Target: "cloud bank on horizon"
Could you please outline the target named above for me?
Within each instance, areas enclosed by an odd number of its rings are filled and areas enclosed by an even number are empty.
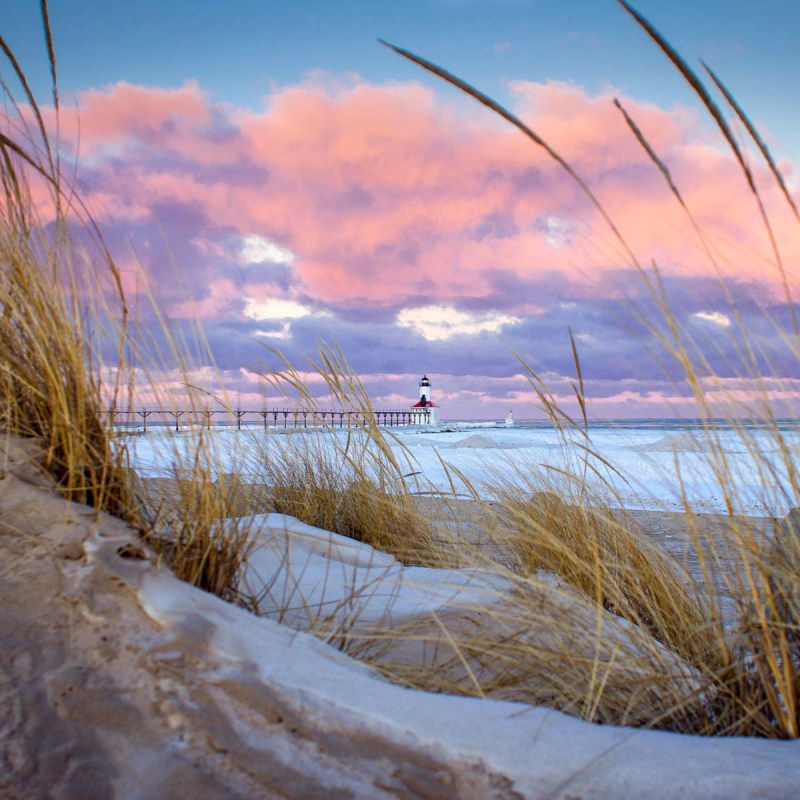
[[[258,109],[220,101],[192,80],[176,88],[118,83],[77,93],[76,108],[61,115],[62,146],[80,159],[76,185],[124,264],[128,294],[144,293],[146,284],[178,327],[200,318],[218,365],[241,401],[263,401],[264,384],[250,369],[270,357],[259,343],[276,346],[297,364],[323,340],[336,340],[373,394],[375,405],[404,405],[413,399],[417,374],[431,373],[446,417],[497,417],[513,406],[517,417],[533,415],[534,395],[524,380],[515,353],[544,374],[557,397],[570,397],[573,368],[567,332],[571,330],[580,351],[593,415],[604,417],[666,415],[683,410],[679,371],[659,358],[651,325],[658,325],[657,305],[627,254],[577,184],[545,153],[484,109],[455,102],[417,80],[382,82],[315,72],[299,83],[273,89]],[[677,316],[708,355],[711,390],[742,392],[747,388],[735,366],[740,339],[731,300],[768,374],[775,376],[774,397],[794,399],[800,377],[796,358],[787,358],[776,330],[787,329],[789,314],[782,278],[755,203],[732,157],[697,109],[679,104],[664,108],[608,88],[594,93],[573,82],[515,80],[508,85],[514,111],[565,158],[595,193],[644,267],[657,264]],[[797,224],[766,170],[755,164],[790,286],[797,291],[800,248]],[[635,138],[612,101],[618,97],[675,179],[704,236],[700,239],[660,173]],[[778,160],[797,197],[797,164]]]

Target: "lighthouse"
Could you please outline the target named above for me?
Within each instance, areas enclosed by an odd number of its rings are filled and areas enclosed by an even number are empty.
[[[423,375],[419,382],[419,401],[411,406],[415,418],[414,420],[415,424],[423,424],[440,425],[439,411],[439,407],[431,401],[431,384],[427,375]]]

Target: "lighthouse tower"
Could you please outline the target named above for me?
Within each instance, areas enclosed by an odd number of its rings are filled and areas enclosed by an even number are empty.
[[[440,425],[439,411],[439,407],[431,401],[431,385],[428,377],[425,375],[419,380],[419,401],[411,406],[415,416],[415,424],[423,424]]]

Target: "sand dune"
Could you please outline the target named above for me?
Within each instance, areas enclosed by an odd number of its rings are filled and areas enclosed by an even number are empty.
[[[176,580],[138,543],[136,533],[120,521],[59,499],[37,465],[38,453],[32,443],[5,439],[0,445],[0,710],[0,795],[4,798],[186,798],[358,797],[487,798],[794,797],[800,793],[800,743],[742,739],[712,739],[592,725],[553,711],[506,702],[432,695],[391,685],[372,670],[308,635],[255,616]],[[353,565],[360,561],[343,547],[343,559]]]

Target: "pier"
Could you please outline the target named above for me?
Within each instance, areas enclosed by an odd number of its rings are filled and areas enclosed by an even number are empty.
[[[273,428],[290,429],[363,427],[374,423],[384,427],[431,425],[431,412],[425,408],[373,410],[371,415],[361,411],[328,409],[276,408],[247,409],[222,407],[218,408],[171,409],[159,408],[108,408],[108,420],[111,425],[124,430],[141,430],[146,434],[148,426],[173,427],[175,431],[190,427],[201,427],[207,430],[237,426],[237,430],[257,426],[266,430]]]

